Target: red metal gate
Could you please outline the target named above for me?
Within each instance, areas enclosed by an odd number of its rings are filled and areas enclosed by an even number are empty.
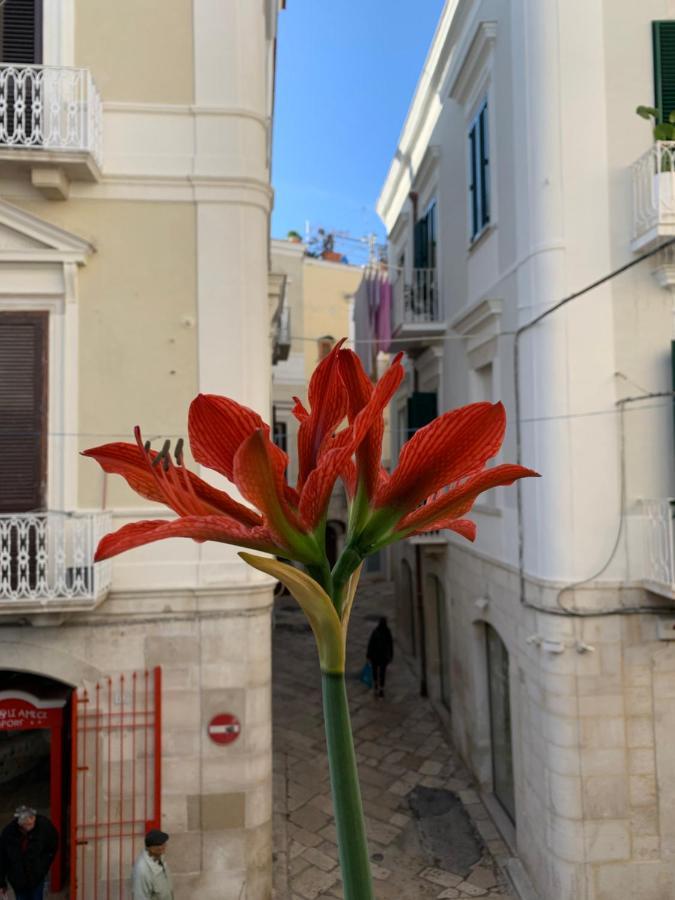
[[[78,690],[72,704],[72,757],[70,845],[70,900],[123,900],[130,896],[130,873],[134,858],[143,847],[143,836],[148,829],[161,826],[161,671],[159,667],[153,670],[120,675]]]

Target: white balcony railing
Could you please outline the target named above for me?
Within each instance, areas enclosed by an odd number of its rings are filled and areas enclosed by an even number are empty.
[[[14,604],[34,600],[47,607],[66,601],[95,601],[103,597],[109,588],[111,580],[111,563],[107,561],[94,564],[93,557],[99,539],[112,528],[112,515],[106,512],[80,514],[59,512],[0,514],[0,608],[4,613]]]
[[[675,498],[643,501],[645,520],[644,542],[645,583],[652,590],[675,598]]]
[[[448,543],[448,538],[446,530],[433,530],[420,534],[410,536],[409,540],[411,544],[416,545],[432,546],[434,545],[442,547],[446,546]]]
[[[437,323],[443,321],[443,317],[437,283],[437,274],[436,269],[413,269],[410,275],[401,271],[393,284],[394,325]]]
[[[636,251],[654,246],[675,234],[675,142],[657,141],[632,167],[633,209],[633,223],[632,248]]]
[[[100,167],[102,155],[102,116],[100,96],[88,69],[48,66],[1,64],[0,69],[0,146],[49,150],[90,152]]]

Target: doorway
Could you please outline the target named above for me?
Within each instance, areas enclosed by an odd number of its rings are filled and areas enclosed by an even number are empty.
[[[71,687],[55,680],[23,672],[0,670],[0,824],[2,828],[10,822],[17,807],[23,805],[35,808],[38,813],[49,818],[59,833],[59,849],[51,869],[50,886],[52,893],[61,890],[65,882],[66,870],[65,862],[68,858],[68,809],[70,761],[70,743],[68,739],[69,714],[72,691]]]
[[[511,820],[515,825],[515,802],[510,694],[509,655],[507,648],[497,632],[492,626],[486,624],[486,649],[488,676],[493,793]]]

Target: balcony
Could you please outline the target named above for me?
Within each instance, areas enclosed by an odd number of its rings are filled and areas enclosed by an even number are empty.
[[[632,167],[633,211],[633,229],[631,247],[634,252],[643,252],[654,248],[675,235],[675,142],[660,142],[655,143]]]
[[[644,545],[645,574],[644,581],[646,588],[675,600],[675,499],[669,499],[643,501],[643,509],[645,518]]]
[[[88,69],[47,66],[3,64],[0,68],[0,171],[9,167],[30,169],[32,183],[51,199],[67,199],[70,181],[99,181],[102,161],[102,110],[100,96]]]
[[[8,616],[25,615],[35,612],[42,613],[88,610],[98,605],[108,592],[111,581],[111,561],[93,563],[93,557],[99,539],[112,528],[112,516],[108,511],[82,514],[59,512],[0,514],[0,615]]]
[[[392,338],[396,340],[392,345],[392,351],[405,350],[412,354],[421,353],[427,346],[442,339],[446,329],[444,310],[438,287],[436,269],[413,269],[411,273],[400,272],[392,287],[393,300],[392,323]]]
[[[444,530],[433,530],[424,533],[410,536],[408,540],[413,545],[418,545],[439,550],[446,548],[448,544],[447,532]]]

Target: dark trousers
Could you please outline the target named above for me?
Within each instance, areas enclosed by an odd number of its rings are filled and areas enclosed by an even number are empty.
[[[376,692],[383,690],[385,685],[387,663],[372,663],[373,670],[374,688]]]
[[[42,882],[41,884],[33,888],[17,892],[15,891],[16,900],[44,900],[45,892],[45,882]]]

